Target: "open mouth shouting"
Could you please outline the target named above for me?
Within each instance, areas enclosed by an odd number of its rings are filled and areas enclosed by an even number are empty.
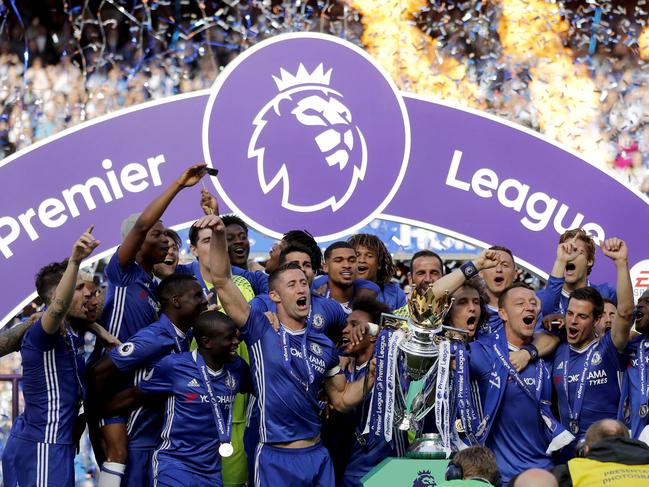
[[[369,268],[368,266],[359,264],[358,267],[358,273],[359,277],[362,276],[364,277],[365,276],[368,274]]]
[[[537,316],[532,313],[528,313],[523,316],[523,322],[526,328],[530,327],[534,328],[536,317]]]
[[[246,249],[244,245],[236,245],[232,246],[232,251],[234,255],[241,259],[246,257]]]
[[[572,262],[568,262],[565,267],[565,271],[564,273],[565,277],[571,277],[575,275],[576,267],[576,265]]]
[[[578,327],[572,326],[567,326],[566,331],[567,336],[568,340],[569,340],[573,341],[577,339],[580,333],[580,331]]]
[[[302,296],[297,299],[296,303],[298,310],[303,311],[308,311],[308,300],[306,296]]]
[[[477,318],[474,314],[473,316],[469,316],[466,322],[466,329],[471,332],[475,331],[477,324]]]

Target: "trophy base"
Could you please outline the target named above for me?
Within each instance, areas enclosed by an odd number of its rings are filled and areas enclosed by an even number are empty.
[[[447,455],[443,448],[440,434],[434,433],[427,433],[416,439],[406,453],[406,458],[425,459],[446,459]]]

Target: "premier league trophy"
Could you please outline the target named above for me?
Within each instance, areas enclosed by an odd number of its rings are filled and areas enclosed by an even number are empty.
[[[417,437],[405,456],[417,458],[448,458],[450,430],[454,425],[455,418],[450,418],[448,413],[449,407],[451,350],[450,341],[455,340],[464,340],[467,335],[465,331],[442,324],[453,303],[453,298],[449,298],[448,292],[437,298],[431,286],[423,288],[414,288],[408,302],[409,318],[392,315],[382,315],[382,327],[393,328],[402,328],[403,322],[407,320],[408,329],[398,344],[400,368],[395,372],[398,378],[396,389],[402,393],[401,407],[395,408],[394,423],[400,431],[413,431]],[[421,423],[423,418],[434,408],[439,433],[421,435]]]

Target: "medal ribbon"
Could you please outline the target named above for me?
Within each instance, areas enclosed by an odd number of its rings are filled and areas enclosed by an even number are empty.
[[[585,362],[580,377],[572,408],[569,394],[568,385],[568,375],[570,351],[569,345],[565,349],[563,363],[563,386],[567,404],[571,427],[574,424],[579,425],[579,420],[584,398],[585,384],[586,378],[590,369],[591,357],[597,345],[592,345],[586,357]]]
[[[647,405],[649,402],[649,394],[648,394],[646,381],[647,377],[646,370],[645,351],[645,347],[648,343],[646,339],[643,339],[639,345],[638,350],[638,357],[639,363],[638,363],[640,379],[641,405]]]
[[[289,343],[288,333],[283,325],[280,325],[280,331],[279,331],[282,344],[282,353],[284,365],[292,378],[307,392],[309,391],[309,387],[315,380],[314,374],[308,358],[307,341],[308,334],[310,330],[311,318],[311,309],[307,318],[306,327],[301,342],[301,351],[308,378],[307,382],[303,381],[293,370],[291,363],[292,362]]]
[[[219,407],[208,377],[207,366],[201,354],[197,351],[196,356],[196,366],[202,378],[209,397],[210,402],[213,415],[216,425],[220,443],[230,443],[232,434],[232,413],[233,409],[234,393],[229,394],[230,404],[227,421],[225,423]],[[226,371],[226,385],[231,388],[230,384],[232,384],[233,379],[230,371]]]
[[[531,398],[534,402],[538,403],[541,395],[542,389],[543,367],[541,361],[536,362],[537,377],[535,394],[531,391],[522,379],[519,374],[506,359],[503,355],[498,346],[494,343],[493,348],[498,358],[507,370],[509,375],[514,379],[526,395]]]

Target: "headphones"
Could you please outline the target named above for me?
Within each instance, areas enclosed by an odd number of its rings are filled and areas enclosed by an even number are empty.
[[[445,481],[456,480],[462,480],[464,476],[463,468],[452,461],[448,464],[445,476]],[[486,479],[480,478],[474,478],[474,480],[480,480],[490,485],[494,485],[496,487],[500,487],[501,483],[501,479],[500,472],[498,472],[494,483],[490,484]]]

